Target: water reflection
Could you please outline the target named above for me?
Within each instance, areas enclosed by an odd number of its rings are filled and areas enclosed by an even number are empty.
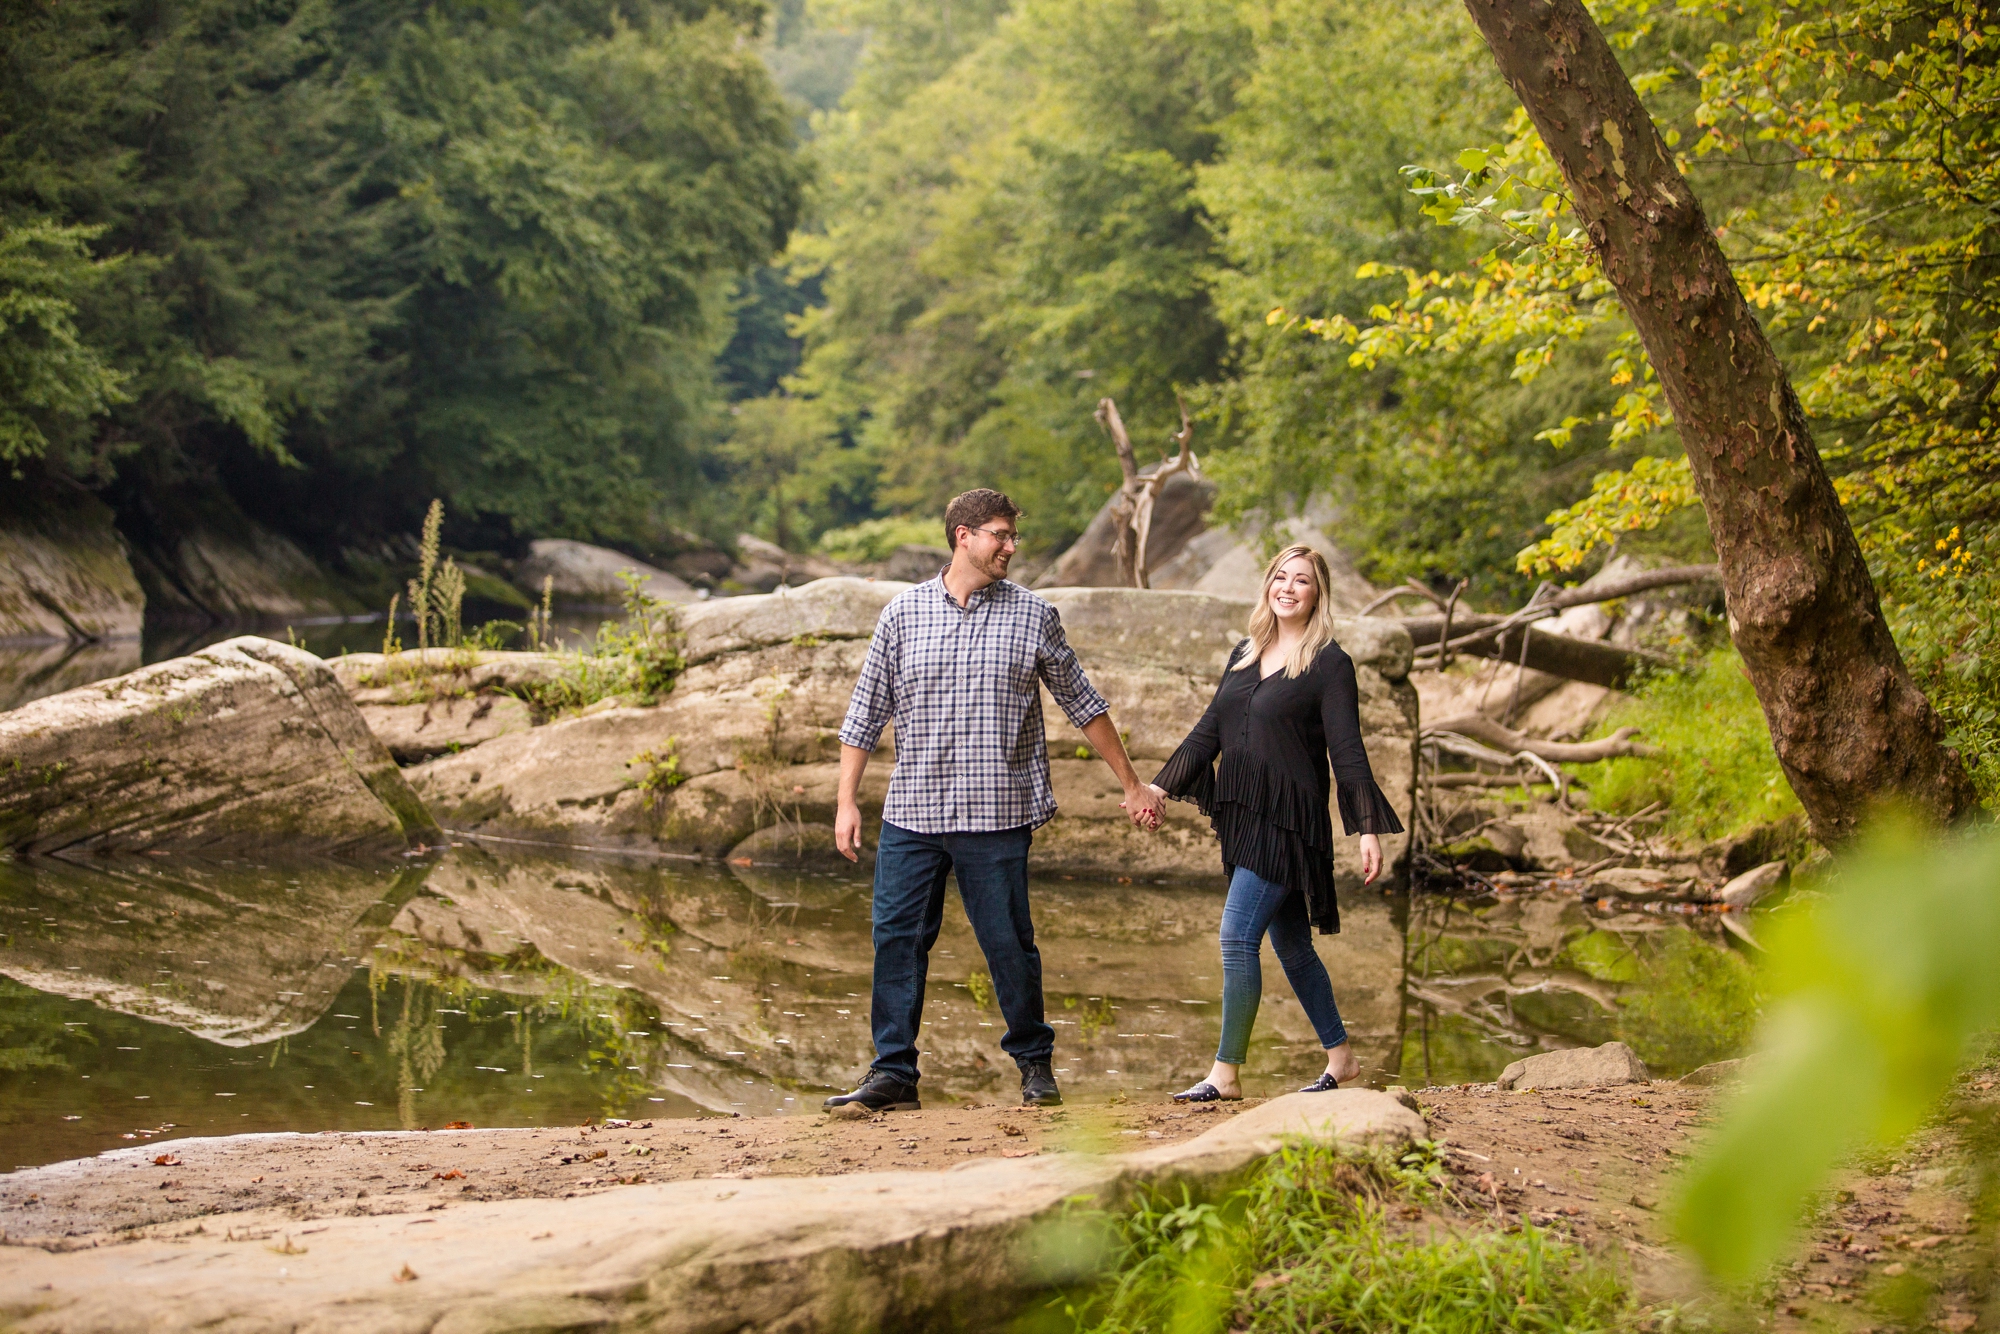
[[[277,867],[123,859],[92,865],[0,863],[0,1023],[0,1111],[21,1165],[89,1153],[135,1137],[228,1131],[554,1123],[604,1115],[765,1114],[814,1109],[827,1090],[851,1085],[868,1060],[869,884],[853,876],[457,846],[438,862],[389,871],[322,863]],[[1487,1080],[1519,1053],[1622,1036],[1670,1075],[1733,1048],[1754,1002],[1753,979],[1738,957],[1677,921],[1634,914],[1605,920],[1570,900],[1535,898],[1483,906],[1355,892],[1342,898],[1343,934],[1319,941],[1370,1083]],[[1033,885],[1059,1071],[1071,1098],[1159,1097],[1207,1068],[1219,1029],[1218,887],[1103,884],[1057,879]],[[1004,1029],[971,932],[954,906],[936,947],[923,1039],[926,1099],[1013,1102],[1017,1075],[998,1045]],[[1322,1062],[1310,1026],[1275,964],[1246,1075],[1254,1093],[1278,1093],[1312,1078]]]
[[[1509,1061],[1537,1051],[1623,1040],[1631,1044],[1656,1076],[1673,1077],[1740,1051],[1756,1015],[1758,996],[1754,974],[1712,919],[1656,916],[1642,912],[1603,913],[1567,896],[1543,895],[1474,904],[1436,896],[1417,896],[1409,902],[1404,990],[1408,999],[1399,1063],[1408,1082],[1430,1084],[1491,1081]]]

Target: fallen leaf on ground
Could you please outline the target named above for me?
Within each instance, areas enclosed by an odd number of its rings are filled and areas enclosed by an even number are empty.
[[[455,1169],[439,1173],[433,1172],[432,1180],[445,1180],[464,1179],[465,1173],[460,1170]]]
[[[455,1120],[447,1122],[445,1128],[449,1130],[467,1130],[475,1128],[472,1122]]]
[[[406,1262],[399,1273],[392,1276],[394,1281],[398,1283],[404,1283],[415,1281],[419,1276]]]
[[[152,1161],[155,1166],[171,1166],[180,1165],[181,1161],[177,1155],[169,1153],[155,1156]]]

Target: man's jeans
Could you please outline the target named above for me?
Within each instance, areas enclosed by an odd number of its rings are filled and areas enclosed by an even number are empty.
[[[874,963],[871,1020],[876,1056],[873,1068],[912,1085],[918,1081],[918,1041],[930,953],[942,925],[946,877],[955,870],[964,907],[987,962],[999,1005],[1008,1027],[1001,1046],[1019,1065],[1052,1059],[1054,1033],[1044,1019],[1042,969],[1029,910],[1027,862],[1032,833],[1028,826],[1005,831],[932,835],[913,832],[884,822],[877,852],[873,898]]]

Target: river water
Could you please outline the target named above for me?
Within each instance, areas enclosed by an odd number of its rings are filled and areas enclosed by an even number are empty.
[[[91,864],[0,861],[0,1172],[142,1141],[233,1132],[553,1124],[605,1117],[814,1112],[828,1091],[851,1086],[868,1063],[869,885],[864,875],[568,854],[516,846],[467,844],[392,868],[121,857]],[[1734,1053],[1756,1006],[1752,972],[1707,922],[1629,912],[1613,915],[1551,893],[1477,903],[1352,888],[1342,897],[1343,933],[1319,941],[1369,1084],[1483,1081],[1526,1052],[1625,1037],[1664,1076]],[[1071,1100],[1160,1099],[1205,1073],[1219,1028],[1219,879],[1209,886],[1037,880],[1032,889],[1060,1076]],[[926,1100],[1013,1102],[1018,1084],[977,948],[954,901],[934,955],[923,1039]],[[1323,1064],[1309,1025],[1266,949],[1266,992],[1245,1080],[1253,1095],[1289,1091]]]

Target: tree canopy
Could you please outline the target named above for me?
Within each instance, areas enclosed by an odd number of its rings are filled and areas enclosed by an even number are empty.
[[[737,0],[544,0],[523,4],[189,0],[161,5],[29,0],[0,17],[0,320],[5,320],[0,456],[102,485],[114,476],[155,486],[217,476],[264,489],[303,526],[412,527],[425,499],[440,494],[496,532],[636,537],[677,507],[712,433],[713,357],[727,333],[731,286],[787,243],[807,180],[787,110],[752,43],[762,6]]]

